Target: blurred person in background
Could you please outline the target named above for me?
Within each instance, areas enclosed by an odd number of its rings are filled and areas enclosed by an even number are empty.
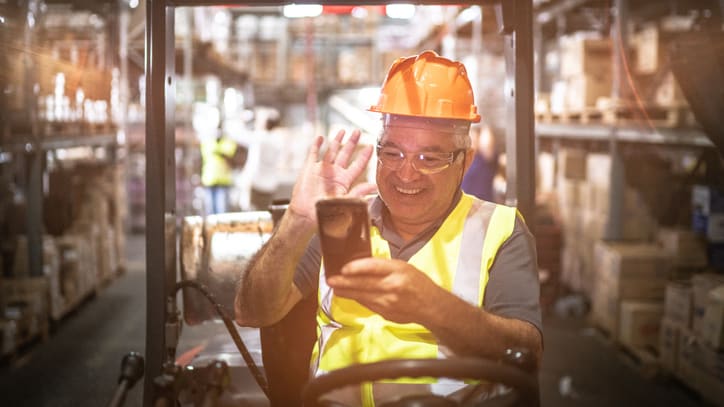
[[[238,145],[223,132],[221,124],[219,126],[216,137],[208,137],[202,140],[200,145],[202,161],[201,181],[205,191],[205,214],[215,214],[227,212],[230,188],[233,183],[233,169],[243,167],[246,160],[246,149]]]
[[[259,108],[257,115],[254,148],[254,165],[252,169],[251,192],[250,198],[251,206],[256,210],[267,210],[273,199],[280,182],[279,178],[280,162],[283,148],[281,136],[277,131],[281,118],[279,111],[272,108]]]
[[[494,179],[498,171],[498,166],[499,154],[496,148],[494,135],[491,126],[487,124],[482,124],[484,125],[471,127],[471,133],[472,147],[475,153],[472,163],[463,178],[462,184],[462,188],[464,192],[477,197],[483,200],[496,202],[496,195],[494,191]]]

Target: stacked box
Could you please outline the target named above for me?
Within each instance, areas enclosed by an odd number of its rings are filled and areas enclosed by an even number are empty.
[[[363,84],[371,82],[371,63],[372,59],[371,54],[371,49],[368,47],[355,47],[350,49],[344,49],[340,50],[337,60],[337,77],[339,82],[343,84]]]
[[[660,55],[659,50],[659,31],[656,23],[648,23],[632,37],[632,44],[636,54],[634,69],[641,74],[653,74],[658,71]]]
[[[40,335],[44,337],[48,336],[48,280],[44,277],[24,277],[20,278],[0,279],[0,308],[3,312],[2,319],[15,321],[17,326],[18,344]]]
[[[709,291],[704,314],[701,324],[702,325],[701,332],[703,341],[709,346],[717,350],[724,350],[724,284],[723,284]]]
[[[597,99],[601,97],[610,97],[612,88],[612,64],[611,41],[607,38],[592,38],[581,35],[562,37],[559,43],[561,51],[560,73],[563,80],[565,92],[565,110],[575,112],[595,106]]]
[[[717,406],[724,406],[724,352],[714,350],[701,341],[694,333],[688,330],[682,329],[679,341],[679,350],[677,356],[677,377],[690,387],[696,391],[706,400]]]
[[[660,327],[664,309],[663,304],[658,301],[621,301],[620,308],[619,341],[626,346],[633,348],[646,347],[658,349],[659,341]]]
[[[18,336],[17,327],[17,322],[12,320],[0,319],[0,356],[10,354],[16,349],[17,345],[16,341]]]
[[[611,42],[610,38],[597,38],[580,34],[561,37],[559,43],[561,51],[560,73],[562,77],[574,77],[582,75],[603,76],[611,74],[612,64],[611,66],[612,59]]]
[[[676,376],[678,375],[678,352],[682,326],[666,317],[666,309],[663,314],[665,314],[661,321],[659,333],[659,364],[665,369]]]
[[[583,282],[582,273],[583,269],[578,249],[575,244],[582,232],[582,223],[580,206],[579,191],[580,185],[586,176],[586,151],[581,149],[562,148],[557,154],[557,173],[556,177],[558,209],[563,229],[563,245],[561,249],[561,282],[575,292],[581,292]]]
[[[693,300],[692,327],[694,333],[699,337],[703,337],[704,331],[704,318],[709,298],[709,292],[724,283],[724,275],[712,273],[701,273],[692,276]]]
[[[665,290],[671,267],[671,256],[661,251],[655,245],[642,243],[608,243],[600,241],[595,244],[594,263],[594,280],[592,297],[592,308],[591,317],[595,323],[610,333],[613,338],[618,338],[619,334],[621,310],[621,303],[626,300],[661,302],[664,297]]]
[[[691,329],[692,323],[693,307],[693,296],[691,280],[677,280],[675,281],[669,281],[666,286],[664,305],[664,315],[667,320],[671,322],[687,329]]]
[[[680,274],[689,274],[701,270],[707,266],[707,258],[706,245],[705,241],[691,230],[686,229],[668,228],[661,228],[657,233],[657,242],[663,249],[671,253],[675,256],[675,265]]]
[[[566,96],[566,107],[569,112],[579,112],[589,108],[595,107],[598,99],[604,97],[610,97],[612,90],[612,82],[610,74],[602,76],[587,75],[571,77],[567,79]]]

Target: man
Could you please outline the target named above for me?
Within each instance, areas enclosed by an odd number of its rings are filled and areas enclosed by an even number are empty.
[[[341,275],[326,278],[321,264],[314,206],[317,199],[336,196],[362,197],[376,189],[368,184],[351,185],[371,158],[371,148],[362,148],[356,157],[351,157],[361,134],[355,130],[348,141],[342,144],[343,132],[338,133],[320,158],[321,138],[312,146],[286,212],[274,236],[256,256],[242,278],[236,297],[236,319],[240,325],[263,326],[279,321],[303,296],[314,295],[318,285],[319,310],[317,318],[319,338],[312,357],[311,368],[314,376],[349,365],[399,358],[442,358],[450,355],[499,358],[507,348],[528,348],[538,362],[542,351],[541,321],[534,241],[515,209],[482,201],[461,192],[462,177],[472,160],[469,134],[470,123],[480,121],[473,100],[472,90],[463,65],[427,51],[417,56],[396,60],[383,85],[380,102],[369,110],[382,113],[383,130],[379,140],[376,185],[380,192],[370,203],[372,258],[356,259],[343,267]],[[378,383],[331,394],[333,399],[354,405],[374,405],[374,400],[388,399],[419,391],[459,395],[464,384],[442,380],[431,383],[418,381],[414,384]]]

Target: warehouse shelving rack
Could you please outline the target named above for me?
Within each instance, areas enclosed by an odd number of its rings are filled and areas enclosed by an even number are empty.
[[[56,118],[48,116],[54,111],[41,105],[53,92],[53,74],[64,72],[71,86],[66,86],[66,92],[79,83],[84,88],[86,99],[103,100],[111,106],[111,68],[116,61],[113,53],[122,37],[117,13],[108,13],[109,17],[100,24],[94,12],[101,14],[115,6],[108,4],[86,4],[87,8],[72,9],[70,5],[53,4],[41,7],[41,2],[23,2],[7,6],[2,36],[7,49],[4,58],[13,71],[3,77],[4,90],[11,89],[0,100],[0,161],[9,178],[14,177],[25,198],[25,210],[21,219],[12,219],[12,230],[5,230],[12,235],[24,229],[28,251],[19,255],[27,260],[27,270],[16,276],[13,270],[4,270],[3,288],[22,298],[38,298],[49,309],[38,316],[39,323],[48,326],[49,320],[57,322],[110,280],[99,280],[90,286],[80,283],[63,298],[56,297],[65,289],[47,279],[44,261],[44,243],[46,231],[70,220],[64,219],[53,225],[46,224],[44,200],[49,188],[50,167],[64,170],[64,151],[71,151],[74,157],[82,156],[101,166],[110,168],[122,161],[123,146],[118,139],[118,131],[122,126],[122,120],[114,121],[108,108],[106,121],[99,116],[82,118],[76,113]],[[82,265],[94,268],[80,272],[95,275],[101,268],[90,260]],[[3,252],[14,248],[14,240],[3,239]],[[18,348],[27,337],[18,336],[13,348]],[[123,268],[121,263],[113,263],[119,265],[107,279]],[[82,19],[75,18],[77,10],[81,12]],[[73,109],[79,99],[73,99]],[[114,249],[123,246],[121,241]]]
[[[551,142],[554,151],[567,143],[594,143],[605,148],[612,157],[609,176],[611,181],[609,199],[610,215],[606,224],[605,239],[620,240],[623,234],[623,195],[626,169],[621,151],[631,145],[653,148],[665,147],[699,151],[710,150],[715,146],[705,132],[698,126],[677,127],[659,126],[652,120],[642,120],[638,122],[587,123],[537,122],[535,126],[538,143],[542,141]],[[551,0],[537,2],[534,12],[535,51],[539,57],[535,67],[536,91],[540,93],[542,86],[549,84],[543,68],[543,56],[546,50],[544,39],[552,31],[557,35],[563,34],[569,24],[574,28],[588,27],[594,14],[598,13],[599,31],[610,31],[613,44],[613,55],[611,99],[615,101],[624,96],[629,68],[626,61],[628,49],[628,27],[634,16],[632,9],[636,4],[635,17],[639,19],[651,19],[664,13],[672,5],[664,2],[636,3],[625,0],[602,1],[596,0]],[[584,8],[588,9],[588,18],[581,26],[581,13],[569,21],[569,17]],[[635,106],[634,110],[644,110],[645,106]]]

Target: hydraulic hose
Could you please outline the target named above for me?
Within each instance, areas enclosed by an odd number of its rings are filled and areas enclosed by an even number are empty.
[[[176,283],[176,287],[174,291],[174,295],[183,288],[193,288],[202,293],[213,306],[217,313],[221,318],[225,325],[235,344],[255,380],[268,399],[270,396],[268,386],[266,379],[261,371],[256,364],[232,322],[222,307],[216,300],[214,295],[203,285],[193,280],[183,280]]]

